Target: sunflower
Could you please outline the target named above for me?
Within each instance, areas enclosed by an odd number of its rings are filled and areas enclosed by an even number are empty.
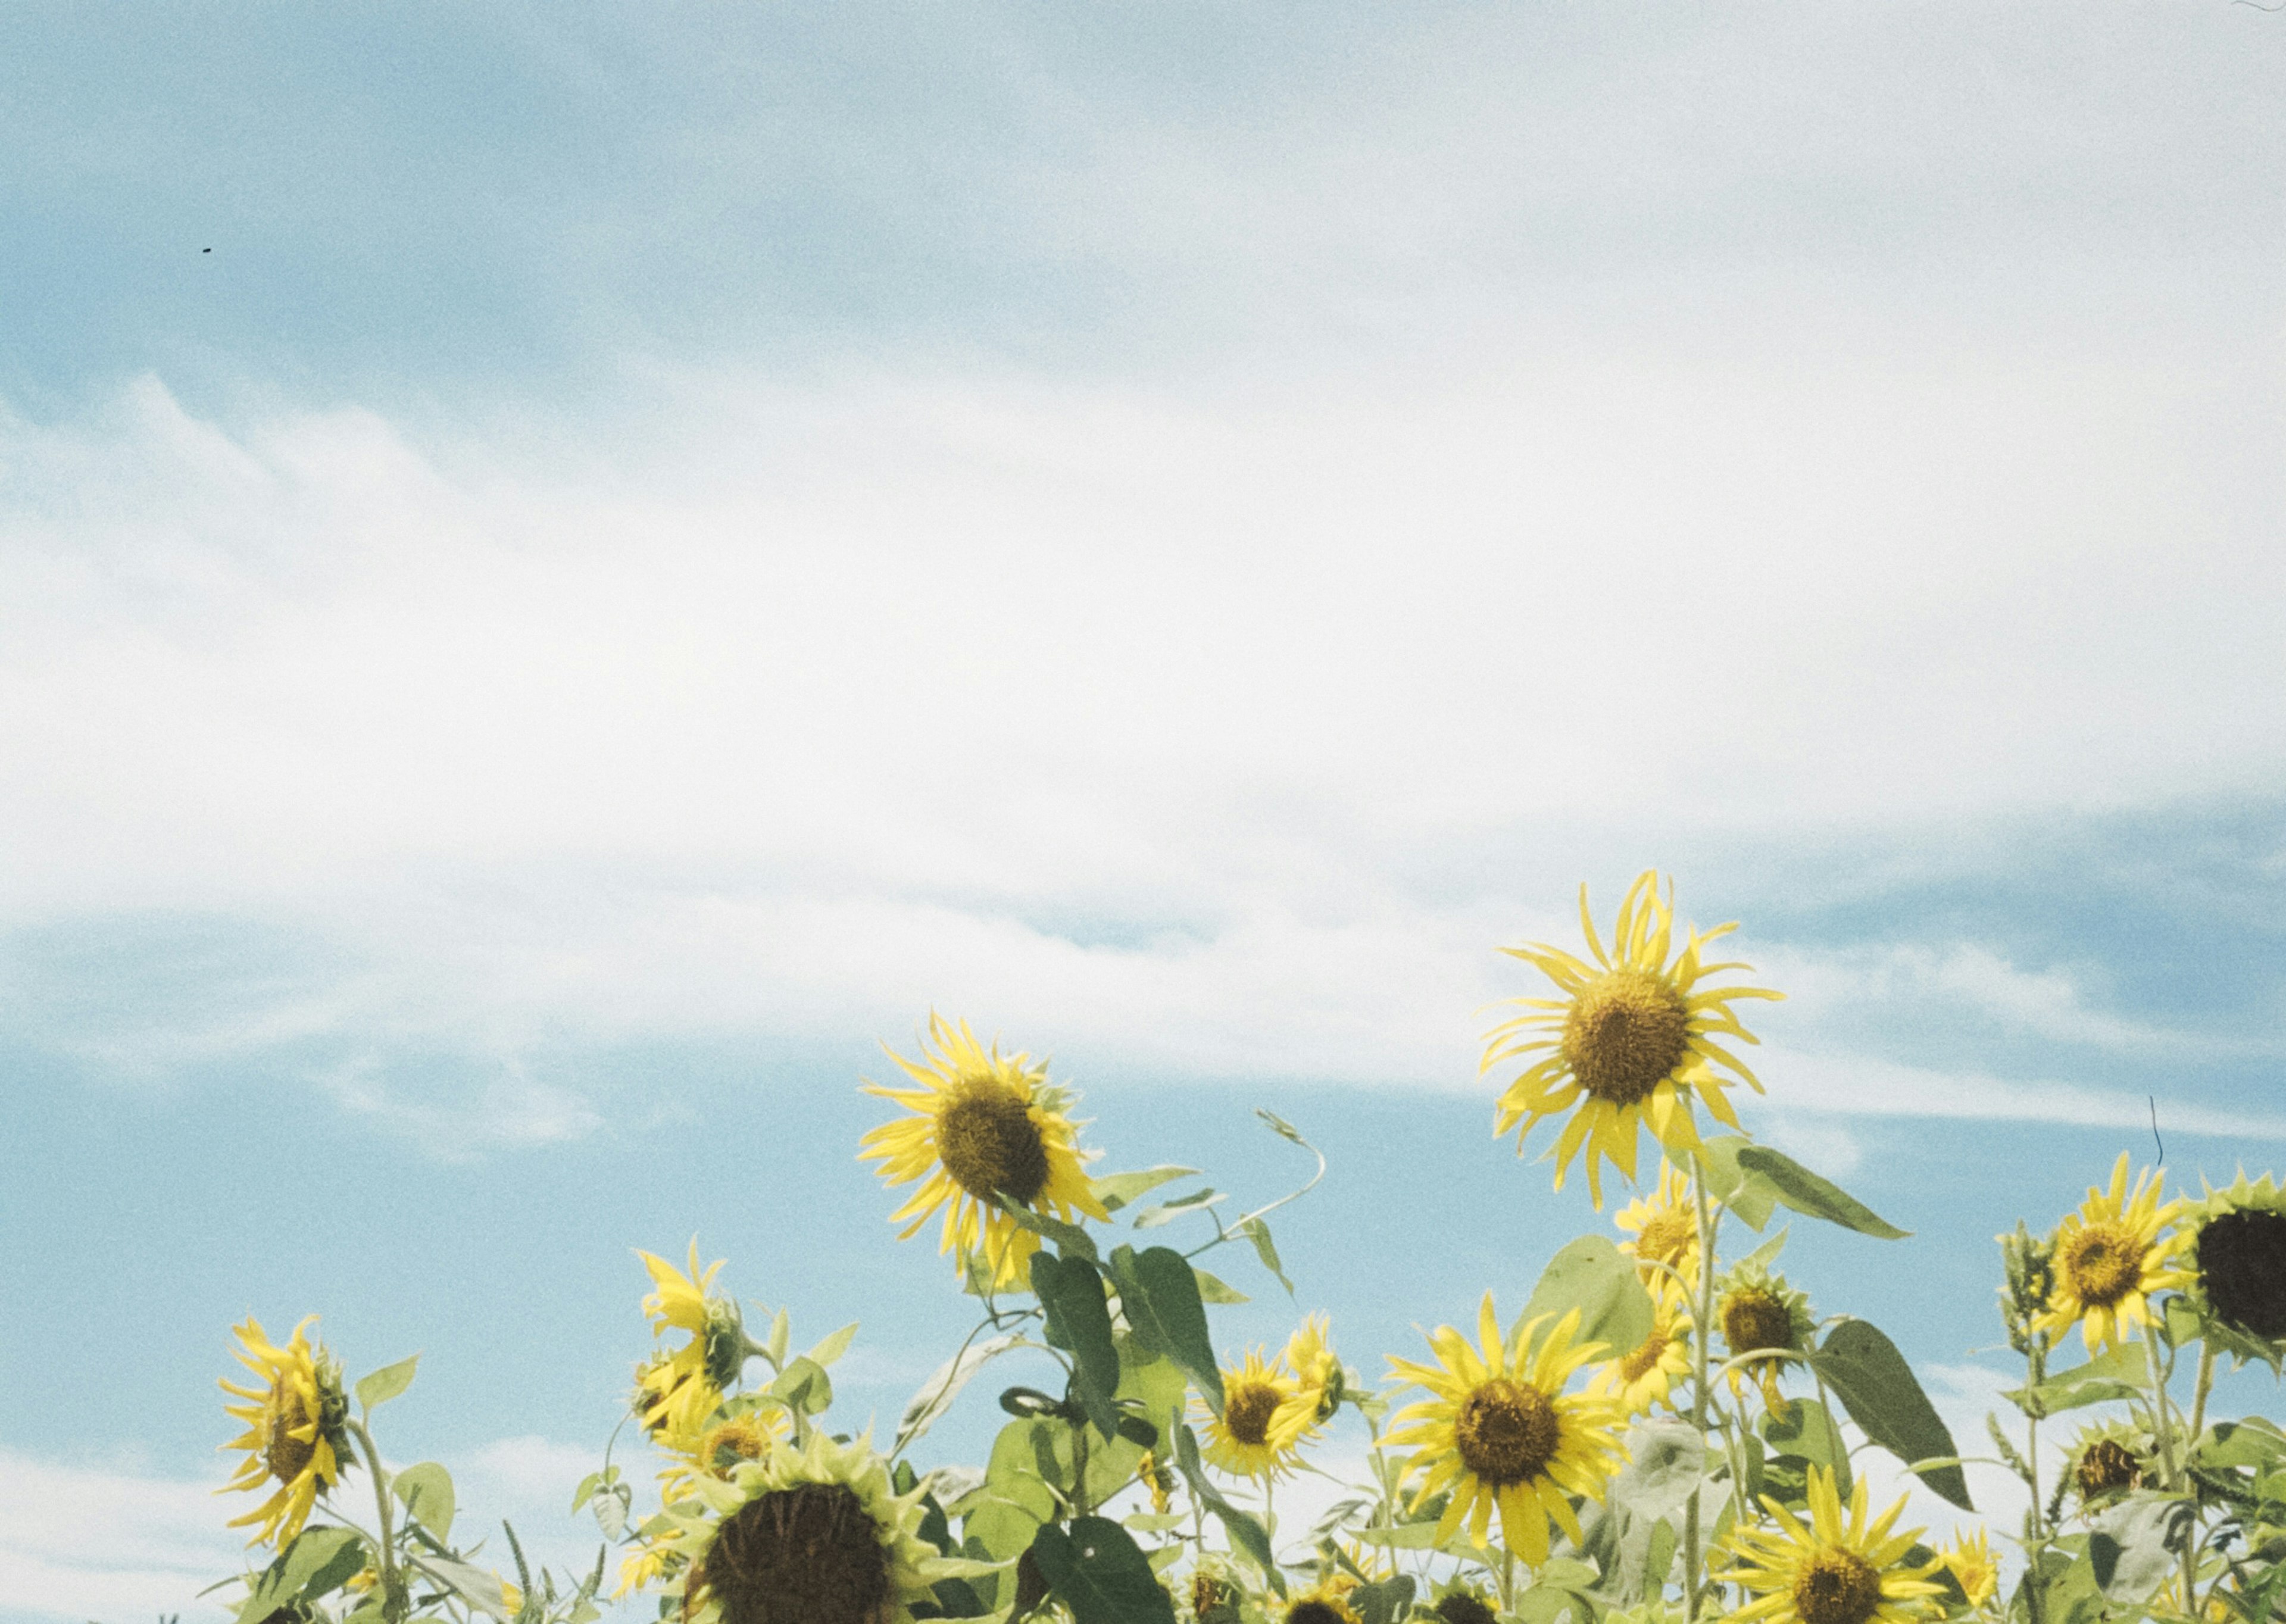
[[[311,1315],[299,1323],[284,1348],[273,1345],[253,1317],[233,1330],[241,1346],[234,1353],[259,1384],[248,1387],[225,1379],[220,1387],[246,1402],[225,1406],[227,1414],[247,1423],[247,1431],[223,1447],[247,1452],[225,1489],[256,1491],[273,1482],[277,1486],[266,1502],[227,1526],[259,1525],[249,1544],[267,1542],[281,1549],[299,1534],[318,1497],[338,1483],[348,1448],[349,1405],[338,1361],[321,1344],[312,1348],[305,1334],[318,1316]]]
[[[682,1596],[681,1617],[689,1624],[910,1624],[912,1604],[932,1600],[932,1584],[947,1568],[920,1535],[926,1490],[896,1494],[887,1466],[865,1439],[841,1445],[819,1430],[800,1451],[778,1444],[766,1460],[740,1462],[725,1478],[697,1478],[691,1497],[661,1514],[673,1529],[664,1551],[688,1565],[663,1590]]]
[[[1638,1272],[1645,1287],[1658,1301],[1686,1307],[1696,1289],[1699,1253],[1697,1216],[1688,1176],[1664,1156],[1654,1189],[1631,1202],[1614,1217],[1615,1226],[1633,1237],[1619,1244],[1620,1252],[1637,1258]]]
[[[1635,1177],[1639,1124],[1648,1122],[1655,1137],[1671,1151],[1687,1151],[1699,1143],[1691,1096],[1695,1092],[1714,1118],[1736,1129],[1738,1120],[1723,1091],[1740,1078],[1760,1092],[1761,1085],[1744,1064],[1715,1040],[1717,1035],[1754,1044],[1730,1005],[1739,998],[1778,999],[1782,994],[1759,988],[1699,988],[1703,978],[1750,966],[1736,963],[1702,965],[1701,949],[1736,928],[1728,923],[1703,934],[1690,927],[1681,955],[1667,962],[1675,925],[1671,897],[1660,897],[1654,871],[1645,871],[1630,887],[1617,916],[1610,955],[1597,936],[1582,886],[1580,914],[1595,966],[1550,944],[1531,944],[1502,950],[1534,965],[1557,984],[1562,997],[1509,1000],[1526,1011],[1489,1032],[1479,1075],[1506,1061],[1534,1056],[1502,1094],[1496,1108],[1496,1134],[1522,1123],[1517,1150],[1541,1119],[1557,1116],[1584,1099],[1557,1139],[1556,1187],[1561,1189],[1573,1155],[1583,1146],[1590,1194],[1600,1209],[1600,1162],[1607,1159],[1631,1181]]]
[[[996,1290],[1022,1283],[1039,1236],[1020,1226],[1005,1208],[1021,1207],[1072,1223],[1079,1214],[1107,1220],[1108,1213],[1092,1192],[1075,1143],[1076,1126],[1067,1114],[1070,1096],[1047,1085],[1045,1064],[1033,1066],[1023,1052],[1007,1056],[981,1047],[965,1021],[954,1025],[932,1013],[929,1034],[918,1062],[887,1051],[919,1089],[900,1090],[867,1084],[864,1092],[901,1103],[916,1114],[868,1131],[859,1159],[878,1161],[879,1174],[892,1187],[923,1179],[921,1186],[892,1217],[892,1222],[911,1221],[898,1238],[910,1238],[941,1208],[944,1210],[940,1251],[955,1251],[965,1271],[972,1254],[981,1250]]]
[[[1999,1564],[1991,1550],[1985,1530],[1980,1528],[1969,1533],[1957,1534],[1955,1541],[1941,1555],[1942,1565],[1951,1572],[1972,1606],[1981,1608],[1997,1594],[1999,1581]]]
[[[2222,1328],[2221,1341],[2241,1364],[2249,1357],[2261,1358],[2277,1368],[2286,1339],[2286,1195],[2269,1173],[2251,1184],[2242,1170],[2233,1185],[2219,1191],[2209,1186],[2204,1199],[2187,1207],[2184,1218],[2184,1260],[2191,1266],[2188,1292],[2207,1324]]]
[[[1746,1354],[1766,1355],[1730,1369],[1729,1379],[1734,1398],[1741,1396],[1746,1380],[1758,1381],[1767,1406],[1775,1409],[1783,1400],[1777,1384],[1781,1368],[1794,1355],[1806,1351],[1816,1323],[1804,1294],[1758,1264],[1747,1260],[1736,1266],[1716,1282],[1715,1322],[1733,1359]]]
[[[2138,1427],[2130,1422],[2117,1421],[2081,1429],[2069,1447],[2069,1479],[2084,1510],[2098,1509],[2143,1484],[2146,1464],[2152,1457],[2151,1439]]]
[[[1582,1535],[1568,1496],[1578,1494],[1598,1502],[1623,1453],[1616,1434],[1624,1418],[1616,1402],[1594,1394],[1565,1395],[1563,1390],[1573,1372],[1604,1351],[1602,1344],[1575,1344],[1580,1315],[1576,1309],[1543,1331],[1548,1315],[1517,1324],[1504,1343],[1489,1291],[1479,1310],[1479,1352],[1461,1331],[1446,1325],[1429,1336],[1436,1365],[1391,1358],[1393,1374],[1432,1395],[1398,1412],[1388,1443],[1418,1446],[1402,1477],[1422,1476],[1414,1507],[1442,1489],[1452,1491],[1435,1537],[1440,1546],[1467,1520],[1470,1539],[1481,1549],[1495,1508],[1506,1549],[1536,1567],[1548,1560],[1550,1518],[1577,1544]]]
[[[1357,1588],[1358,1581],[1348,1574],[1336,1572],[1290,1601],[1283,1615],[1285,1624],[1361,1624],[1359,1614],[1350,1606],[1347,1597]]]
[[[669,1352],[663,1366],[650,1366],[638,1381],[655,1393],[652,1409],[642,1419],[656,1432],[655,1420],[677,1435],[695,1434],[726,1391],[738,1382],[751,1349],[736,1301],[710,1289],[724,1261],[719,1259],[701,1271],[695,1238],[690,1245],[688,1273],[656,1255],[638,1250],[655,1288],[641,1303],[657,1339],[674,1328],[689,1333],[690,1341]]]
[[[1332,1417],[1344,1394],[1344,1367],[1328,1342],[1328,1320],[1325,1313],[1310,1314],[1289,1338],[1282,1353],[1283,1363],[1293,1373],[1300,1388],[1315,1395],[1315,1420],[1321,1423]]]
[[[1616,1399],[1628,1415],[1646,1415],[1660,1403],[1670,1403],[1675,1381],[1691,1373],[1692,1319],[1662,1307],[1656,1316],[1651,1332],[1635,1350],[1596,1366],[1590,1375],[1587,1391]]]
[[[1428,1609],[1428,1614],[1446,1624],[1496,1624],[1497,1614],[1492,1599],[1479,1588],[1456,1576],[1445,1583]]]
[[[659,1476],[662,1501],[670,1502],[687,1497],[701,1475],[725,1480],[740,1462],[764,1459],[790,1428],[787,1415],[784,1409],[746,1399],[736,1401],[738,1408],[713,1421],[693,1437],[662,1436],[659,1441],[673,1458]]]
[[[1926,1599],[1942,1589],[1927,1577],[1937,1565],[1907,1566],[1904,1561],[1921,1531],[1893,1535],[1889,1532],[1907,1504],[1904,1497],[1868,1525],[1866,1482],[1862,1478],[1854,1486],[1845,1516],[1831,1470],[1813,1466],[1809,1470],[1808,1496],[1811,1522],[1807,1527],[1774,1499],[1762,1497],[1776,1529],[1737,1525],[1725,1541],[1738,1565],[1714,1576],[1753,1592],[1757,1598],[1726,1616],[1725,1624],[1902,1624],[1926,1612]]]
[[[630,1412],[653,1439],[672,1447],[692,1438],[721,1401],[722,1394],[701,1374],[691,1374],[677,1366],[674,1359],[662,1352],[638,1364],[629,1402]]]
[[[1258,1347],[1223,1371],[1224,1403],[1220,1415],[1210,1413],[1200,1399],[1196,1412],[1207,1435],[1202,1452],[1206,1460],[1227,1474],[1267,1481],[1288,1472],[1297,1461],[1299,1444],[1314,1431],[1319,1395],[1301,1386],[1276,1356],[1265,1362]]]
[[[2164,1233],[2184,1209],[2183,1202],[2160,1204],[2161,1180],[2152,1169],[2140,1176],[2131,1194],[2127,1182],[2129,1155],[2124,1151],[2116,1163],[2109,1193],[2092,1186],[2079,1210],[2065,1218],[2058,1229],[2053,1261],[2053,1279],[2047,1312],[2034,1321],[2034,1328],[2059,1340],[2077,1322],[2090,1355],[2119,1344],[2133,1327],[2152,1323],[2151,1300],[2159,1291],[2188,1286],[2192,1276],[2175,1265],[2173,1236]]]

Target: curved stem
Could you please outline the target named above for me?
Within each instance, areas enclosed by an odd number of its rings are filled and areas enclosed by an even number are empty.
[[[1694,1329],[1694,1384],[1693,1425],[1703,1440],[1707,1433],[1710,1400],[1709,1346],[1712,1334],[1716,1228],[1714,1208],[1707,1190],[1703,1166],[1693,1157],[1691,1179],[1699,1242],[1699,1313]],[[1700,1489],[1694,1486],[1685,1509],[1684,1565],[1688,1620],[1696,1624],[1704,1591],[1702,1552],[1700,1549]]]
[[[394,1624],[409,1612],[395,1557],[393,1519],[388,1476],[382,1467],[375,1446],[364,1419],[349,1423],[351,1431],[361,1446],[374,1486],[380,1533],[376,1556],[384,1617]]]

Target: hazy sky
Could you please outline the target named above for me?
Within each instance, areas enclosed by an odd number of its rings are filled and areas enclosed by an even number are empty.
[[[854,1139],[878,1115],[853,1090],[937,1007],[1054,1058],[1087,1091],[1109,1166],[1177,1158],[1268,1194],[1292,1161],[1247,1115],[1266,1102],[1324,1139],[1336,1174],[1281,1229],[1302,1302],[1255,1276],[1223,1327],[1234,1346],[1322,1305],[1361,1368],[1494,1287],[1518,1305],[1547,1253],[1595,1215],[1494,1143],[1474,1059],[1485,1003],[1530,987],[1496,943],[1568,934],[1581,879],[1608,909],[1654,863],[1792,999],[1763,1017],[1764,1131],[1919,1233],[1906,1243],[1796,1236],[1814,1297],[1888,1324],[1969,1422],[1996,1384],[1993,1232],[2052,1219],[2159,1118],[2173,1172],[2267,1166],[2286,1143],[2285,785],[2286,20],[2221,0],[2165,6],[1013,5],[13,9],[0,34],[0,1034],[11,1174],[0,1183],[0,1485],[34,1511],[0,1532],[4,1624],[174,1612],[233,1559],[215,1455],[229,1323],[316,1313],[354,1368],[427,1350],[399,1447],[454,1462],[465,1505],[573,1550],[561,1512],[644,1344],[632,1247],[701,1248],[813,1334],[863,1319],[842,1402],[892,1415],[959,1326],[934,1255],[894,1244]],[[989,1439],[984,1412],[943,1431],[948,1456]]]

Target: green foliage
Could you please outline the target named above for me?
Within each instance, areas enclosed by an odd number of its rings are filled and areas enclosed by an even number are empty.
[[[439,1541],[448,1541],[455,1510],[455,1491],[447,1470],[433,1461],[408,1467],[395,1475],[390,1487],[411,1517]]]
[[[1736,1163],[1742,1174],[1761,1179],[1772,1189],[1778,1201],[1794,1210],[1877,1238],[1893,1240],[1907,1238],[1910,1233],[1894,1226],[1834,1185],[1771,1147],[1748,1143],[1735,1150]]]
[[[357,1383],[354,1391],[355,1400],[362,1409],[369,1411],[402,1394],[412,1385],[420,1356],[417,1354],[368,1374]]]
[[[1172,1603],[1131,1535],[1116,1523],[1098,1516],[1075,1518],[1068,1531],[1053,1524],[1042,1525],[1030,1549],[1031,1558],[1056,1598],[1070,1609],[1077,1624],[1176,1624]]]
[[[1868,1438],[1912,1467],[1918,1462],[1956,1460],[1959,1452],[1949,1431],[1904,1359],[1888,1336],[1866,1321],[1846,1318],[1833,1328],[1808,1359]],[[1917,1472],[1932,1489],[1963,1510],[1974,1510],[1965,1478],[1958,1464],[1920,1466]]]
[[[1222,1410],[1224,1393],[1220,1370],[1210,1341],[1197,1278],[1190,1264],[1178,1251],[1157,1246],[1139,1253],[1124,1244],[1113,1251],[1109,1265],[1126,1319],[1139,1343],[1150,1353],[1170,1360],[1182,1369],[1218,1415]]]
[[[1577,1340],[1600,1343],[1614,1353],[1633,1351],[1649,1337],[1654,1327],[1655,1306],[1633,1263],[1605,1236],[1590,1234],[1579,1237],[1561,1248],[1543,1271],[1521,1315],[1525,1323],[1544,1315],[1557,1317],[1575,1309],[1580,1313]]]

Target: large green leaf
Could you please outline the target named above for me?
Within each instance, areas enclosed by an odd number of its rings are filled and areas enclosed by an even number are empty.
[[[410,1515],[441,1542],[447,1541],[455,1512],[455,1489],[447,1470],[438,1462],[426,1462],[406,1468],[392,1478],[390,1487],[397,1498],[406,1505]]]
[[[1229,1502],[1208,1478],[1202,1468],[1195,1436],[1186,1423],[1174,1426],[1175,1462],[1194,1497],[1221,1522],[1231,1545],[1254,1561],[1281,1596],[1285,1594],[1284,1579],[1274,1561],[1267,1533],[1259,1519]]]
[[[1116,1431],[1118,1416],[1113,1401],[1120,1379],[1120,1368],[1102,1278],[1095,1265],[1079,1257],[1057,1257],[1044,1250],[1034,1254],[1030,1265],[1031,1284],[1045,1312],[1045,1337],[1051,1345],[1074,1353],[1076,1386],[1092,1424],[1108,1439]]]
[[[2043,1417],[2087,1405],[2130,1399],[2149,1385],[2147,1356],[2140,1344],[2125,1343],[2079,1366],[2051,1374],[2037,1386],[2006,1391],[2006,1395],[2030,1416]]]
[[[2138,1494],[2099,1515],[2088,1537],[2086,1555],[2097,1585],[2111,1601],[2133,1603],[2146,1601],[2170,1575],[2178,1560],[2169,1543],[2178,1538],[2194,1512],[2187,1502],[2164,1496]]]
[[[1020,1204],[1004,1201],[997,1203],[1019,1226],[1055,1242],[1063,1252],[1097,1260],[1099,1254],[1094,1241],[1083,1227],[1032,1210]]]
[[[1558,1316],[1576,1308],[1580,1313],[1578,1341],[1601,1343],[1614,1354],[1633,1352],[1650,1336],[1654,1325],[1655,1305],[1641,1282],[1633,1261],[1621,1254],[1608,1238],[1588,1234],[1570,1242],[1557,1253],[1543,1272],[1523,1313],[1525,1322],[1544,1314]]]
[[[1245,1218],[1232,1232],[1234,1235],[1242,1235],[1250,1242],[1263,1265],[1291,1296],[1296,1294],[1294,1285],[1283,1272],[1281,1259],[1267,1224],[1259,1216]]]
[[[1739,1171],[1762,1177],[1775,1191],[1778,1200],[1793,1210],[1880,1239],[1904,1239],[1910,1233],[1889,1224],[1833,1184],[1778,1151],[1765,1146],[1747,1144],[1735,1151]]]
[[[420,1355],[416,1354],[369,1374],[355,1384],[354,1396],[360,1407],[370,1410],[403,1393],[412,1384]]]
[[[456,1559],[429,1553],[414,1553],[409,1559],[424,1575],[452,1592],[467,1605],[505,1622],[516,1619],[518,1611],[508,1606],[504,1589],[499,1576]]]
[[[1818,1349],[1806,1356],[1868,1438],[1910,1465],[1917,1462],[1957,1458],[1959,1450],[1904,1359],[1888,1337],[1867,1321],[1845,1318],[1829,1332]],[[1959,1508],[1973,1510],[1964,1475],[1957,1464],[1929,1466],[1919,1473],[1932,1489]]]
[[[1174,1165],[1163,1165],[1147,1170],[1109,1175],[1091,1181],[1093,1193],[1108,1212],[1115,1212],[1153,1189],[1179,1178],[1197,1175],[1199,1170]]]
[[[1039,1430],[1063,1431],[1057,1423],[1023,1419],[1005,1426],[997,1437],[988,1463],[983,1497],[969,1509],[963,1524],[964,1539],[979,1541],[990,1559],[1011,1560],[1029,1547],[1038,1526],[1056,1516],[1059,1498],[1040,1472]]]
[[[1848,1447],[1829,1411],[1817,1400],[1795,1399],[1763,1415],[1758,1427],[1772,1455],[1825,1468],[1833,1472],[1838,1494],[1847,1496],[1853,1482]]]
[[[1399,1574],[1380,1581],[1358,1585],[1345,1599],[1362,1624],[1393,1624],[1406,1614],[1415,1595],[1416,1581],[1411,1574]]]
[[[1740,1135],[1728,1135],[1701,1142],[1696,1156],[1706,1175],[1708,1189],[1728,1210],[1759,1232],[1765,1225],[1778,1199],[1777,1188],[1765,1178],[1739,1166],[1738,1152],[1752,1147],[1753,1141]]]
[[[365,1566],[367,1547],[363,1537],[351,1529],[329,1525],[307,1526],[256,1580],[239,1616],[252,1624],[297,1601],[315,1601],[338,1589]]]
[[[1068,1531],[1052,1523],[1041,1525],[1029,1549],[1032,1559],[1054,1596],[1070,1609],[1077,1624],[1175,1624],[1173,1604],[1131,1536],[1114,1520],[1092,1516],[1075,1518]]]
[[[1188,1387],[1186,1376],[1172,1361],[1151,1356],[1131,1335],[1117,1338],[1121,1364],[1121,1376],[1115,1396],[1124,1408],[1132,1411],[1151,1426],[1157,1438],[1151,1447],[1161,1451],[1163,1460],[1168,1438],[1181,1418]]]
[[[765,1390],[768,1395],[806,1415],[822,1414],[832,1404],[832,1391],[831,1379],[824,1367],[805,1356],[796,1356]]]
[[[970,1344],[928,1378],[908,1402],[901,1416],[894,1452],[900,1453],[922,1436],[947,1412],[956,1398],[982,1365],[1014,1346],[1028,1345],[1024,1336],[1008,1334]]]
[[[1224,1398],[1221,1374],[1214,1355],[1196,1277],[1191,1265],[1178,1252],[1161,1246],[1138,1252],[1124,1245],[1114,1250],[1109,1265],[1131,1328],[1147,1351],[1172,1360],[1199,1390],[1216,1415],[1221,1415]]]
[[[1625,1508],[1630,1514],[1645,1518],[1664,1518],[1680,1513],[1700,1482],[1706,1468],[1707,1449],[1698,1430],[1681,1419],[1640,1420],[1630,1429],[1626,1440],[1628,1462],[1612,1480],[1606,1503]]]

